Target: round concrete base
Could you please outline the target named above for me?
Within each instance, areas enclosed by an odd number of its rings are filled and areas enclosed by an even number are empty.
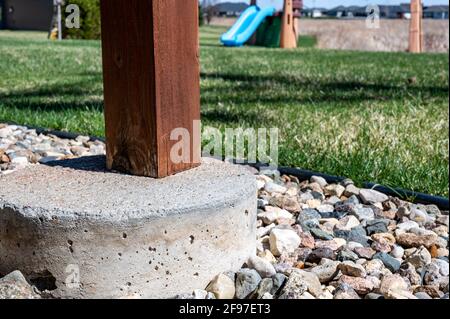
[[[0,275],[16,270],[22,271],[27,278],[39,288],[49,290],[52,296],[63,298],[170,298],[182,293],[189,293],[193,290],[205,288],[209,281],[220,272],[239,269],[249,256],[255,253],[256,205],[256,189],[254,177],[241,167],[214,161],[205,162],[198,168],[160,180],[111,173],[104,170],[105,157],[89,157],[85,158],[53,162],[54,166],[36,165],[0,178]]]

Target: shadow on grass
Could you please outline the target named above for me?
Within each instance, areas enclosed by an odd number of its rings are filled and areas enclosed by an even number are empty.
[[[85,79],[78,81],[50,84],[52,85],[39,86],[32,89],[18,90],[8,93],[0,93],[0,105],[7,107],[11,107],[19,109],[44,110],[49,111],[58,111],[82,109],[88,108],[92,110],[103,111],[103,106],[102,87],[97,89],[93,86],[101,81],[101,74],[99,81],[98,75],[93,74],[89,75],[84,75]]]
[[[304,79],[294,76],[276,74],[262,75],[250,75],[219,73],[208,73],[202,72],[200,77],[204,80],[220,80],[225,81],[227,85],[210,86],[202,91],[202,102],[207,104],[223,100],[230,101],[235,104],[246,103],[279,103],[316,104],[322,102],[347,102],[348,107],[355,103],[366,101],[378,101],[400,100],[408,96],[420,96],[424,98],[433,97],[446,98],[448,94],[448,86],[422,86],[408,83],[402,84],[366,83],[358,81],[335,81],[329,82]]]
[[[222,123],[237,123],[241,122],[254,123],[264,121],[266,115],[250,104],[257,104],[261,106],[279,103],[309,106],[316,106],[322,102],[348,108],[359,107],[361,102],[368,101],[394,101],[403,100],[407,97],[417,96],[423,99],[448,97],[448,86],[428,86],[406,83],[368,83],[360,81],[316,81],[306,78],[281,74],[253,75],[211,72],[201,72],[201,80],[212,80],[212,84],[202,88],[201,100],[203,107],[202,116],[206,121]],[[101,72],[89,72],[73,75],[75,80],[55,83],[30,89],[18,90],[7,93],[0,93],[0,106],[20,109],[54,111],[83,110],[88,109],[103,112],[103,103],[102,76]],[[215,106],[220,101],[228,108],[222,109]],[[214,80],[220,80],[217,84]],[[227,107],[231,105],[233,110]]]

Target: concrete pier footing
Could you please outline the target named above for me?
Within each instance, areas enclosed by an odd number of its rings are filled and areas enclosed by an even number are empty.
[[[105,170],[105,157],[90,157],[54,162],[50,165],[35,165],[0,178],[0,274],[4,275],[15,270],[20,270],[33,284],[58,298],[171,298],[182,293],[190,293],[194,289],[203,289],[214,276],[220,272],[239,269],[249,256],[255,253],[256,209],[256,193],[255,178],[242,167],[210,160],[195,169],[160,180],[112,173]]]

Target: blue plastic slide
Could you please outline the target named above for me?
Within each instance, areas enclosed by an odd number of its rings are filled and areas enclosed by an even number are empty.
[[[276,10],[274,7],[270,7],[262,9],[257,6],[249,6],[241,15],[235,24],[231,27],[229,31],[222,35],[221,42],[226,46],[241,46],[250,39],[259,26],[265,19],[266,17],[274,15]]]

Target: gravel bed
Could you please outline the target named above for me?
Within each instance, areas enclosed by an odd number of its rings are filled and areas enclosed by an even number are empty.
[[[245,263],[240,271],[218,274],[207,287],[200,287],[191,294],[177,296],[183,299],[359,299],[449,299],[448,231],[449,221],[448,211],[441,211],[437,206],[415,204],[368,189],[359,189],[349,178],[338,184],[328,184],[324,178],[314,176],[310,180],[302,181],[293,176],[280,175],[277,170],[259,171],[249,167],[256,176],[258,192],[257,253]],[[93,155],[105,154],[105,145],[100,141],[91,141],[89,137],[80,136],[73,140],[59,138],[53,135],[44,135],[22,126],[0,124],[0,175],[9,174],[28,165],[37,165],[56,160]],[[0,298],[45,298],[47,294],[29,284],[20,272],[16,271],[0,279]]]

